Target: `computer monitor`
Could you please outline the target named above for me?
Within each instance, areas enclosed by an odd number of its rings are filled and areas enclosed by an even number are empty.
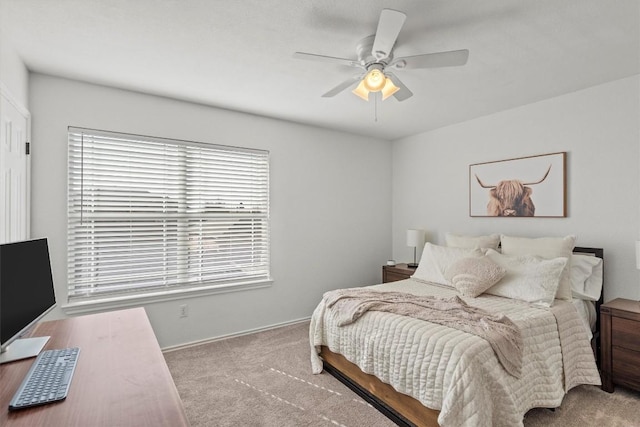
[[[50,337],[21,338],[32,326],[54,308],[56,303],[47,240],[47,238],[0,244],[0,363],[4,363],[25,358],[37,356]]]

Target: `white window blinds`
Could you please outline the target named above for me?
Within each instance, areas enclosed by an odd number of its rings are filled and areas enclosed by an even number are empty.
[[[69,300],[136,293],[156,292],[176,288],[242,283],[269,279],[269,152],[263,151],[69,127],[68,205],[68,268]]]

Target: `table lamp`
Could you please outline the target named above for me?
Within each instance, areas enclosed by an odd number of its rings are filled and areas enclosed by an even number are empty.
[[[408,268],[417,268],[418,265],[417,261],[416,256],[417,247],[423,247],[425,239],[425,234],[424,230],[410,229],[407,232],[407,246],[414,248],[414,263],[408,263]]]

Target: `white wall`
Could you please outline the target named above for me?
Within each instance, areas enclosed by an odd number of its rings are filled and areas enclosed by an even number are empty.
[[[391,148],[389,142],[126,91],[109,88],[32,73],[30,80],[30,103],[33,120],[32,131],[33,141],[32,236],[49,238],[57,299],[66,303],[66,260],[67,130],[68,125],[123,132],[265,149],[270,151],[271,187],[271,251],[273,287],[215,295],[185,300],[148,304],[146,308],[161,346],[170,346],[249,330],[309,317],[325,291],[333,288],[379,283],[381,279],[381,265],[390,257],[391,189]],[[189,304],[189,318],[179,318],[179,304]],[[65,316],[60,310],[53,317]]]
[[[24,64],[0,29],[0,82],[10,94],[14,101],[18,102],[23,107],[28,109],[28,72]]]
[[[605,301],[618,297],[640,299],[639,275],[635,265],[634,241],[639,237],[640,147],[640,76],[634,76],[577,92],[396,141],[393,145],[392,225],[393,255],[396,260],[411,260],[413,250],[406,247],[405,230],[409,228],[424,228],[428,232],[427,241],[444,245],[444,233],[448,231],[475,234],[494,232],[531,237],[577,235],[577,246],[604,247],[605,261]],[[567,151],[567,167],[568,217],[562,218],[469,218],[469,164],[478,163],[561,151]]]
[[[69,125],[266,149],[271,151],[272,271],[275,283],[269,288],[146,305],[161,346],[170,346],[269,326],[309,316],[323,292],[332,288],[379,283],[381,264],[391,256],[400,261],[412,259],[412,250],[405,246],[405,229],[417,227],[427,229],[429,241],[442,244],[444,231],[475,233],[497,232],[528,236],[577,234],[579,246],[596,246],[605,248],[606,300],[618,297],[640,299],[640,288],[632,244],[640,235],[640,149],[639,108],[640,78],[636,76],[404,139],[394,143],[131,92],[36,74],[30,75],[28,103],[33,117],[33,141],[32,236],[50,238],[57,297],[66,303],[66,129]],[[470,218],[468,214],[468,164],[559,151],[567,151],[568,218]],[[189,303],[189,318],[179,319],[178,305]],[[53,317],[64,316],[59,310]]]

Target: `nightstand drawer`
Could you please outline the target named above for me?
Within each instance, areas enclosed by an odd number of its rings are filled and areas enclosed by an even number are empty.
[[[613,361],[612,371],[614,380],[616,382],[636,389],[640,388],[640,352],[638,352],[617,347],[613,347],[612,351]]]
[[[612,345],[616,347],[620,347],[640,352],[640,337],[639,322],[619,317],[612,317],[611,321],[612,341]],[[640,367],[636,369],[640,371]]]
[[[387,271],[385,276],[386,282],[390,282],[408,279],[410,277],[405,274],[398,273],[391,271]]]
[[[393,266],[386,265],[382,267],[383,277],[383,283],[391,282],[395,281],[404,280],[410,278],[415,272],[415,268],[410,268],[405,264],[398,264]]]

